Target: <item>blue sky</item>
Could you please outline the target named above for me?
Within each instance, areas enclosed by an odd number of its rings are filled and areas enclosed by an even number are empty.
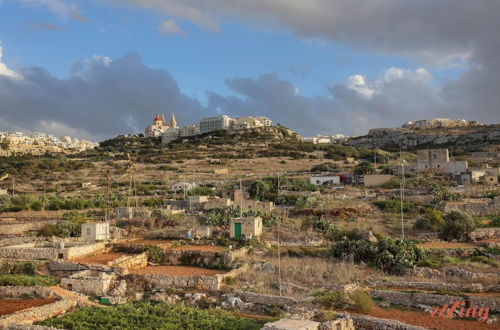
[[[192,9],[214,17],[219,26],[218,32],[207,28],[196,19],[187,18],[178,12],[166,13],[164,7],[144,6],[138,1],[128,0],[129,6],[117,5],[116,1],[94,0],[88,1],[38,0],[0,0],[0,39],[3,50],[2,62],[11,70],[18,72],[31,67],[43,68],[55,79],[63,81],[71,78],[71,70],[75,62],[91,60],[94,55],[105,56],[114,61],[132,52],[140,56],[145,67],[167,71],[178,85],[182,94],[199,102],[202,107],[211,107],[208,92],[227,98],[224,104],[229,111],[244,104],[254,104],[256,108],[272,116],[272,110],[258,98],[236,91],[227,84],[228,79],[248,78],[257,84],[262,74],[275,74],[274,83],[285,82],[296,89],[299,103],[307,102],[306,109],[317,107],[318,98],[327,98],[331,104],[325,106],[333,109],[342,103],[343,114],[357,110],[373,113],[367,105],[350,103],[347,111],[344,103],[352,101],[340,100],[337,88],[346,87],[351,90],[358,90],[347,83],[355,75],[363,76],[378,96],[381,84],[387,83],[383,78],[392,67],[402,70],[398,78],[414,79],[416,70],[424,67],[431,77],[425,81],[425,90],[439,90],[450,81],[455,81],[468,71],[469,58],[451,55],[451,60],[443,64],[412,54],[433,53],[428,45],[408,46],[403,38],[401,52],[397,44],[387,46],[384,40],[374,46],[367,30],[367,37],[348,30],[334,33],[328,29],[310,32],[311,28],[284,23],[285,18],[270,13],[261,18],[261,12],[246,20],[238,7],[219,18],[203,11],[204,7]],[[276,114],[277,119],[308,135],[315,133],[338,133],[342,126],[306,127],[293,127],[302,120],[286,122],[286,116]],[[157,28],[165,21],[172,21],[183,33],[161,33]],[[344,128],[343,134],[362,133],[373,120],[365,116],[362,128]],[[134,118],[140,128],[157,109],[142,109],[145,118]],[[398,120],[414,119],[415,113],[410,105],[406,116],[397,116]],[[432,58],[445,58],[440,48]],[[430,106],[434,110],[443,102],[437,101]],[[87,128],[82,128],[84,134],[93,135]],[[439,91],[433,91],[429,98],[434,98]],[[79,128],[68,122],[67,127]],[[320,5],[327,0],[315,0]],[[36,129],[36,123],[26,129]],[[236,103],[229,98],[240,98]],[[384,104],[394,104],[390,101],[384,100]],[[115,133],[124,133],[123,127]],[[240,114],[241,108],[233,112]]]

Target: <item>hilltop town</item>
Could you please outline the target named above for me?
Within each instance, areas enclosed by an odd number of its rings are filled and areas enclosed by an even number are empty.
[[[117,136],[97,144],[37,136],[30,137],[58,149],[47,149],[37,157],[20,153],[3,153],[0,165],[0,328],[35,325],[47,327],[133,327],[136,318],[168,314],[171,321],[188,328],[200,322],[221,322],[237,329],[497,329],[500,309],[500,201],[498,181],[500,174],[500,126],[460,120],[437,119],[410,122],[399,128],[375,129],[360,138],[334,134],[303,138],[292,129],[274,124],[270,118],[255,116],[234,118],[224,115],[202,119],[197,123],[179,127],[173,112],[168,121],[158,112],[142,134]],[[480,144],[463,145],[462,140],[487,136]],[[159,319],[147,319],[152,328],[161,327]]]

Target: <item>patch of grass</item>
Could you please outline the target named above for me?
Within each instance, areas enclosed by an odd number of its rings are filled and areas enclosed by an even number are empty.
[[[43,276],[38,276],[15,274],[17,275],[0,275],[0,286],[52,286],[57,284],[60,282],[57,280],[49,277]]]
[[[326,308],[334,308],[341,309],[346,307],[348,303],[348,299],[344,292],[339,290],[333,291],[319,291],[314,293],[315,298],[314,302],[319,304]]]

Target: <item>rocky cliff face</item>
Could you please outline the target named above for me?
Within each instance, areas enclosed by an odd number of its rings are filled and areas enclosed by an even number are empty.
[[[425,130],[416,130],[404,128],[383,128],[370,130],[367,135],[350,139],[348,142],[352,147],[379,148],[387,150],[434,148],[452,147],[461,148],[473,151],[478,149],[482,150],[492,145],[500,144],[500,124],[495,125],[487,125],[474,127],[460,128],[440,128]]]

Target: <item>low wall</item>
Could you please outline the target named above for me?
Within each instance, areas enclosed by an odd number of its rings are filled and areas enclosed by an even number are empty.
[[[23,296],[33,296],[42,298],[47,299],[55,299],[59,297],[48,287],[36,286],[31,287],[17,286],[0,286],[0,298],[15,298]]]
[[[495,200],[488,198],[468,199],[460,201],[453,201],[443,202],[441,205],[441,210],[446,213],[455,210],[461,211],[466,213],[470,215],[477,215],[477,216],[498,214],[500,211],[500,203]]]
[[[48,221],[28,222],[0,222],[0,234],[7,235],[18,235],[24,233],[28,231],[37,231],[47,224],[57,224],[57,219],[52,221]]]
[[[106,247],[105,243],[95,243],[97,244],[81,245],[62,248],[47,246],[36,246],[33,244],[24,244],[15,246],[3,247],[0,251],[0,257],[4,258],[34,260],[40,260],[45,259],[49,260],[64,259],[75,259],[93,254],[101,251],[105,251]]]
[[[154,274],[134,274],[131,278],[144,279],[150,282],[154,289],[176,288],[178,289],[195,287],[203,289],[213,290],[215,291],[220,289],[222,285],[223,276],[219,275],[207,276],[203,275],[193,276],[173,276]]]
[[[399,288],[402,289],[412,289],[434,291],[442,290],[459,293],[464,292],[484,292],[485,290],[482,284],[478,283],[462,284],[447,283],[437,282],[386,282],[378,281],[376,282],[371,282],[369,285],[373,287]]]
[[[240,298],[246,302],[271,306],[277,306],[285,309],[295,305],[295,304],[303,302],[305,300],[298,300],[290,297],[286,297],[273,295],[262,294],[249,292],[240,292],[236,294],[240,297]]]
[[[478,240],[496,238],[500,238],[500,228],[480,228],[475,230],[470,234],[470,238]]]
[[[61,281],[61,286],[70,290],[90,295],[94,294],[98,296],[106,296],[111,289],[114,284],[116,280],[116,276],[112,275],[106,275],[105,273],[99,274],[92,274],[97,272],[87,270],[76,274],[71,277],[67,278],[63,278]]]
[[[125,255],[118,258],[107,263],[107,266],[115,268],[133,269],[137,269],[146,267],[148,262],[148,258],[147,253],[142,253],[140,254],[131,256]]]
[[[59,315],[63,314],[67,312],[76,306],[77,302],[74,300],[61,300],[53,303],[20,311],[15,313],[0,317],[0,328],[4,328],[10,325],[15,324],[24,325],[28,325]]]
[[[375,297],[394,304],[408,306],[425,305],[434,307],[441,306],[445,304],[453,304],[454,301],[461,300],[469,301],[471,306],[476,308],[485,307],[490,308],[491,311],[500,311],[500,299],[484,297],[478,297],[470,296],[470,297],[434,294],[415,292],[385,291],[387,290],[373,290],[369,293]]]
[[[393,320],[373,317],[371,316],[355,314],[339,313],[337,314],[344,317],[349,316],[353,321],[354,325],[356,329],[365,330],[381,329],[388,330],[426,330],[427,328],[411,325],[401,322]]]

